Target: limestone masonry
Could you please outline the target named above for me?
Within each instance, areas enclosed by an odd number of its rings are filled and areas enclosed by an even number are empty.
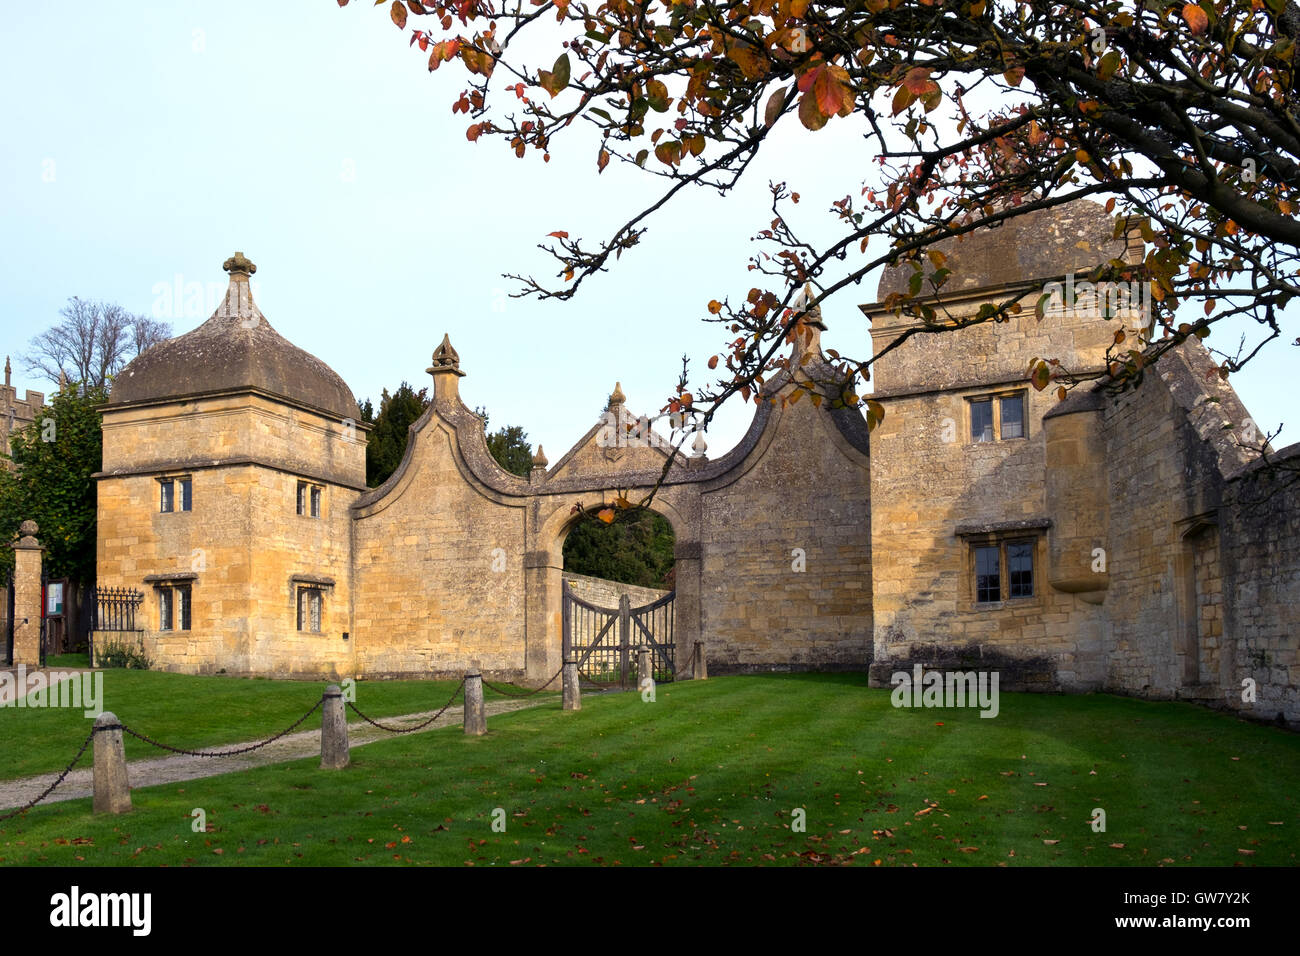
[[[1081,385],[1063,402],[1025,382],[1031,357],[1056,357],[1073,370],[1100,370],[1117,328],[1136,333],[1144,317],[1131,303],[1106,319],[1097,307],[1054,300],[1040,321],[1032,308],[1046,287],[1113,257],[1139,261],[1143,250],[1111,239],[1110,217],[1088,202],[945,246],[955,285],[935,301],[958,318],[993,298],[1021,297],[1028,307],[1009,322],[909,338],[874,365],[875,396],[887,413],[871,435],[860,412],[783,400],[801,380],[830,395],[835,373],[821,354],[817,315],[811,345],[770,383],[741,444],[714,461],[698,452],[675,460],[653,502],[676,532],[675,641],[680,662],[703,640],[711,672],[804,669],[869,670],[877,685],[913,665],[1000,671],[1002,689],[1097,690],[1198,700],[1263,718],[1300,722],[1300,490],[1261,461],[1250,418],[1195,338],[1164,356],[1136,389],[1118,395]],[[664,444],[600,421],[552,466],[539,454],[529,479],[504,472],[488,453],[482,420],[459,399],[460,359],[446,336],[432,356],[433,405],[413,427],[403,464],[381,488],[365,488],[365,431],[352,394],[338,374],[276,334],[250,297],[252,262],[235,254],[226,299],[203,326],[143,353],[119,375],[103,413],[104,460],[99,477],[98,585],[142,590],[143,646],[159,667],[175,671],[317,678],[459,675],[474,664],[491,678],[543,682],[561,668],[563,544],[580,502],[587,510],[656,483],[668,458]],[[877,355],[906,328],[885,300],[905,287],[910,268],[888,269],[867,314]],[[574,594],[601,601],[650,601],[658,592],[573,577]],[[616,389],[606,413],[624,427],[638,421]],[[1267,456],[1295,466],[1300,444]]]

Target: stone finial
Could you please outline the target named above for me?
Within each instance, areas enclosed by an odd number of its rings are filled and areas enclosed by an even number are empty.
[[[67,387],[68,383],[68,379],[66,373],[63,369],[60,369],[58,388],[61,391]]]
[[[11,370],[10,357],[6,355],[5,369],[4,367],[5,377],[5,386],[7,387],[11,385]]]
[[[432,354],[432,366],[425,370],[430,374],[435,374],[439,372],[452,371],[459,375],[463,375],[459,368],[460,364],[459,355],[451,344],[449,338],[449,334],[445,333],[442,341]]]
[[[241,252],[237,251],[233,256],[225,260],[222,269],[233,276],[237,275],[250,276],[256,272],[257,268],[254,263],[250,260]]]
[[[615,388],[609,396],[608,404],[611,409],[622,405],[626,402],[626,397],[621,388],[621,382],[616,382]]]
[[[239,251],[223,262],[223,269],[229,273],[230,280],[225,296],[213,316],[228,319],[237,319],[240,327],[247,330],[258,329],[265,320],[253,299],[249,276],[256,272],[256,266]]]
[[[532,458],[532,466],[535,468],[546,468],[549,464],[548,460],[543,451],[543,448],[539,443],[537,451]]]
[[[705,439],[703,431],[696,431],[694,439],[692,443],[692,449],[696,457],[703,457],[707,450],[707,443]]]
[[[27,536],[33,536],[37,534],[39,530],[38,524],[34,520],[28,519],[21,522],[19,529],[20,535]]]
[[[803,333],[794,341],[793,354],[794,364],[802,365],[804,357],[810,355],[815,357],[821,353],[820,337],[826,326],[822,318],[820,305],[813,305],[811,309],[807,306],[815,295],[810,284],[806,283],[791,305],[791,309],[796,317],[802,317],[801,328]]]

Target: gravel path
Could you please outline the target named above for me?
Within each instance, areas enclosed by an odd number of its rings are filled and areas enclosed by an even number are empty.
[[[128,778],[132,788],[170,783],[234,772],[260,766],[320,755],[320,729],[290,734],[257,751],[225,758],[174,755],[162,758],[129,761]],[[21,806],[40,794],[59,774],[52,773],[0,782],[0,810]],[[92,796],[93,770],[89,767],[90,755],[89,749],[82,762],[42,804]],[[394,736],[363,722],[348,723],[349,749]],[[490,701],[484,706],[488,716],[555,702],[531,698]],[[431,711],[376,719],[388,727],[400,727],[421,722],[438,711]],[[463,707],[453,707],[417,734],[462,722]],[[211,749],[237,749],[255,741],[226,744]]]

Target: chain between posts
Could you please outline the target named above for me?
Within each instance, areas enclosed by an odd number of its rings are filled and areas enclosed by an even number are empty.
[[[178,754],[201,757],[227,757],[255,751],[280,739],[292,732],[321,707],[325,699],[323,695],[304,715],[283,731],[263,741],[244,747],[231,750],[217,751],[198,751],[174,747],[160,742],[138,732],[123,724],[106,726],[99,729],[121,729],[126,733],[152,746]]]
[[[91,729],[77,754],[73,759],[59,775],[56,780],[52,783],[37,797],[22,807],[0,816],[0,822],[11,819],[27,812],[51,794],[66,778],[80,760],[89,746],[97,729],[108,729],[106,728]]]
[[[511,693],[489,682],[485,679],[482,679],[483,686],[503,696],[520,699],[532,696],[540,692],[556,680],[563,672],[563,664],[561,669],[554,674],[548,681],[533,690],[522,693]]]
[[[395,728],[386,726],[365,715],[351,701],[347,702],[347,706],[363,720],[381,730],[394,734],[408,733],[423,729],[438,719],[450,707],[464,687],[465,679],[462,680],[446,704],[436,713],[426,720],[419,724],[404,728]]]

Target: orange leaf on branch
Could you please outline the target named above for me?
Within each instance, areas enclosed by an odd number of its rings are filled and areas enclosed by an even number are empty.
[[[1207,32],[1209,25],[1209,19],[1206,13],[1197,3],[1187,3],[1182,10],[1182,16],[1195,36],[1201,36]]]

